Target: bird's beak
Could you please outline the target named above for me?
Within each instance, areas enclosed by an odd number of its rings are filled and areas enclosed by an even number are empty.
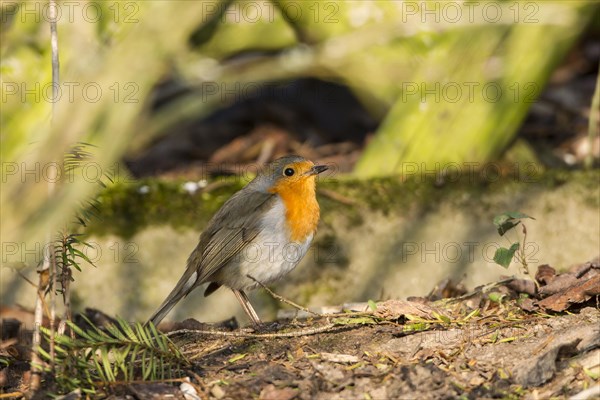
[[[310,175],[316,175],[321,173],[329,169],[329,167],[324,165],[315,165],[317,166],[313,166],[310,170],[306,172],[306,175],[312,176]]]

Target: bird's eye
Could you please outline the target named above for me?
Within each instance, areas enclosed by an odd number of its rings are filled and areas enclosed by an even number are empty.
[[[293,176],[295,172],[294,169],[290,168],[286,168],[284,171],[284,175],[289,176],[287,177]]]

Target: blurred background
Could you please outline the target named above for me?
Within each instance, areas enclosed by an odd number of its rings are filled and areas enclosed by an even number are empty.
[[[27,315],[35,300],[36,271],[48,246],[54,248],[75,237],[71,259],[77,259],[70,295],[74,312],[90,307],[132,319],[145,319],[176,283],[205,223],[224,201],[252,178],[257,166],[291,152],[331,166],[331,172],[320,180],[318,193],[323,215],[315,245],[301,265],[275,289],[299,303],[314,306],[427,294],[446,278],[469,288],[519,271],[514,265],[507,271],[492,262],[494,250],[507,242],[498,236],[491,222],[495,214],[520,210],[537,218],[528,223],[528,256],[532,265],[547,263],[559,269],[598,257],[600,245],[599,112],[600,7],[596,1],[221,1],[191,1],[1,2],[0,48],[2,189],[1,194],[2,267],[0,273],[2,315]],[[177,307],[170,318],[214,321],[242,314],[232,294],[223,290],[204,300],[200,289]],[[52,85],[50,24],[56,13],[61,79]],[[253,296],[261,314],[274,317],[281,305],[259,290]]]

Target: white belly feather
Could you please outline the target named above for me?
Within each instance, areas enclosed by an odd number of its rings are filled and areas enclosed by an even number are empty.
[[[309,235],[304,242],[300,243],[290,241],[289,230],[285,223],[285,207],[282,201],[278,199],[273,208],[266,212],[261,223],[262,227],[261,233],[225,266],[219,274],[219,282],[231,288],[241,290],[250,290],[260,286],[246,275],[251,276],[263,284],[267,284],[278,280],[294,269],[307,252],[313,239],[313,234]]]

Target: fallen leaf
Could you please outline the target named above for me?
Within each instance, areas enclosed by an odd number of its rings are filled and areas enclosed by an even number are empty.
[[[577,264],[569,268],[569,272],[573,273],[578,279],[585,275],[591,270],[594,270],[594,273],[600,273],[600,257],[598,257],[593,260],[582,264]]]
[[[529,298],[524,298],[519,300],[518,304],[521,308],[522,309],[529,312],[533,312],[539,308],[536,304],[533,299]]]
[[[531,296],[537,296],[537,291],[535,283],[529,279],[515,279],[505,284],[507,287],[519,293],[525,293]]]
[[[558,312],[566,310],[571,304],[584,302],[588,300],[593,296],[600,295],[600,275],[596,275],[585,281],[581,281],[561,292],[550,296],[536,303],[542,308]]]
[[[546,285],[550,283],[555,279],[556,275],[556,270],[549,265],[546,264],[538,266],[538,268],[535,277],[536,281],[543,285]]]
[[[446,278],[435,285],[435,286],[432,290],[425,298],[429,301],[435,301],[439,300],[443,298],[451,298],[460,296],[466,293],[464,286],[460,283],[455,283],[452,279]]]
[[[564,273],[555,277],[551,282],[544,286],[539,289],[539,292],[542,297],[546,297],[557,293],[566,291],[567,290],[578,283],[580,282],[573,274],[569,273]]]
[[[388,320],[396,320],[408,314],[426,319],[432,318],[433,313],[436,312],[440,313],[432,307],[426,304],[415,302],[400,300],[390,300],[388,301],[377,303],[377,309],[374,313],[374,315],[380,318]]]
[[[322,352],[321,355],[321,359],[325,361],[333,362],[338,363],[356,363],[360,360],[357,356],[345,354],[327,353]]]

